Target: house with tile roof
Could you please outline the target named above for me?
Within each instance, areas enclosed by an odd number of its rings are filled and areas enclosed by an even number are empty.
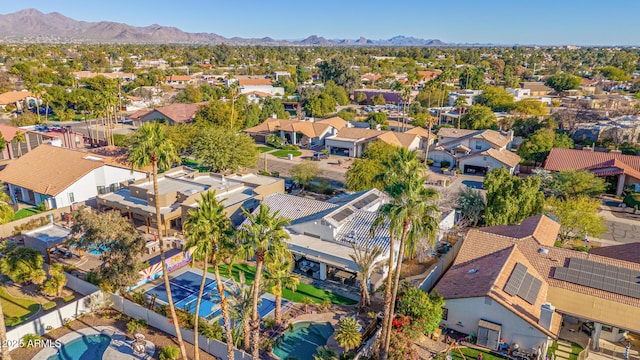
[[[428,156],[436,165],[440,165],[443,161],[448,162],[451,166],[459,168],[465,173],[484,174],[493,168],[504,167],[512,174],[516,171],[521,158],[510,150],[513,137],[511,131],[505,134],[492,130],[475,130],[448,128],[441,128],[438,132],[438,142],[431,147]]]
[[[290,120],[271,118],[267,119],[259,125],[245,129],[244,132],[251,136],[257,143],[267,143],[269,135],[274,134],[280,137],[283,143],[285,143],[302,146],[324,146],[326,138],[335,134],[347,125],[346,121],[338,117],[332,117],[326,119],[311,121]]]
[[[129,182],[147,177],[146,172],[136,171],[131,171],[129,167],[115,164],[105,157],[80,151],[44,144],[30,151],[20,158],[8,163],[6,167],[0,172],[0,180],[7,184],[9,194],[14,202],[21,202],[33,205],[44,203],[48,209],[60,208],[95,198],[100,193],[106,191],[114,191]]]
[[[561,225],[543,214],[525,219],[520,225],[502,225],[469,230],[452,266],[434,287],[446,300],[446,308],[443,320],[447,327],[467,334],[474,333],[478,336],[477,344],[497,350],[500,338],[513,347],[516,343],[521,349],[544,354],[552,340],[558,337],[563,321],[570,318],[585,322],[593,321],[592,344],[598,344],[600,340],[619,341],[626,331],[639,332],[640,325],[640,285],[635,279],[640,276],[640,264],[618,256],[619,251],[603,251],[601,255],[560,248],[554,246]]]
[[[39,125],[23,127],[21,128],[3,124],[0,124],[0,133],[4,139],[7,145],[0,153],[0,161],[15,159],[27,153],[42,144],[50,144],[55,146],[64,147],[71,149],[75,149],[84,147],[84,134],[72,131],[70,127],[48,127]],[[14,139],[17,132],[24,133],[26,141],[18,143]]]
[[[0,110],[5,110],[9,106],[14,106],[16,111],[20,112],[25,111],[35,106],[35,102],[39,101],[31,92],[27,91],[10,91],[0,94]]]
[[[133,122],[133,124],[138,126],[146,122],[152,122],[158,120],[162,120],[167,121],[170,125],[188,123],[192,122],[200,107],[208,105],[209,102],[201,102],[197,103],[187,104],[179,103],[175,103],[150,110],[141,110],[136,112],[129,117]]]
[[[553,148],[550,152],[545,162],[544,169],[553,172],[573,170],[585,170],[589,171],[596,176],[604,178],[616,187],[616,195],[621,195],[626,185],[640,184],[640,156],[626,155],[618,151],[604,152],[595,152],[590,148],[586,147],[581,150]]]
[[[325,144],[325,148],[332,154],[337,154],[352,157],[360,157],[371,142],[378,140],[399,147],[404,147],[410,150],[418,150],[422,147],[424,136],[415,132],[408,131],[404,133],[388,130],[377,130],[364,128],[360,128],[347,126],[334,135],[326,139]]]
[[[255,92],[265,93],[276,97],[280,97],[284,96],[285,92],[284,88],[282,87],[273,86],[273,80],[265,76],[238,76],[237,78],[231,81],[237,82],[241,94],[247,94]]]

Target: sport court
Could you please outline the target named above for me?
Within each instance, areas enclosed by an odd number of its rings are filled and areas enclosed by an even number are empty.
[[[169,279],[172,295],[176,308],[195,313],[196,302],[200,286],[202,279],[202,275],[191,271],[187,271]],[[212,320],[217,318],[222,314],[220,306],[220,297],[215,279],[207,277],[205,280],[205,286],[200,306],[199,316],[208,320]],[[146,295],[152,297],[157,296],[157,300],[167,304],[168,302],[168,297],[165,285],[164,282],[146,291]],[[268,298],[263,295],[261,299],[261,303],[258,309],[261,319],[271,314],[275,308],[275,301]],[[233,290],[234,286],[232,281],[227,279],[223,279],[223,288]],[[286,301],[283,301],[283,309],[289,308]],[[225,290],[225,295],[229,297],[228,290]]]

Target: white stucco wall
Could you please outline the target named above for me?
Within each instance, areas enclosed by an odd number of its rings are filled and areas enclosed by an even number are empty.
[[[488,163],[490,165],[490,169],[494,169],[500,167],[504,167],[512,173],[514,169],[489,156],[473,156],[475,157],[466,158],[459,161],[459,168],[463,170],[465,165],[469,165],[483,167],[487,167]]]
[[[474,297],[476,298],[452,299],[446,299],[446,303],[445,308],[449,310],[447,320],[443,320],[447,327],[467,334],[472,332],[477,335],[478,331],[478,322],[482,319],[499,324],[501,324],[502,328],[500,337],[509,344],[517,343],[521,349],[531,349],[541,347],[542,353],[546,353],[546,345],[548,341],[548,337],[539,330],[515,314],[498,303],[487,297]],[[553,316],[560,316],[558,313]]]
[[[440,165],[440,162],[445,160],[450,162],[452,166],[456,164],[455,158],[450,154],[446,152],[442,151],[430,151],[428,155],[428,158],[434,161],[434,165]]]
[[[355,140],[348,140],[346,139],[342,140],[329,138],[325,138],[325,147],[328,151],[329,150],[333,147],[344,148],[349,149],[349,156],[351,157],[355,157],[356,155],[356,149],[357,145],[355,144]]]

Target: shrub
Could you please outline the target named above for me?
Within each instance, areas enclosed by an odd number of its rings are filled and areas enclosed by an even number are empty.
[[[462,174],[462,169],[458,168],[457,170],[456,168],[456,174]]]
[[[263,323],[265,329],[270,330],[275,329],[277,326],[277,324],[274,318],[266,318]]]
[[[41,336],[37,334],[26,334],[22,339],[24,343],[27,348],[31,348],[36,347],[40,343],[36,343],[42,340]]]
[[[170,345],[161,349],[159,356],[160,360],[173,360],[178,359],[180,355],[180,351],[176,346]]]
[[[147,324],[145,320],[141,319],[131,319],[131,320],[127,322],[127,329],[129,333],[134,334],[139,330],[145,329],[147,328]]]
[[[131,298],[136,304],[141,305],[146,305],[145,293],[141,291],[135,291],[131,292]]]
[[[44,311],[48,311],[56,307],[56,303],[54,302],[49,302],[42,304],[42,308]]]
[[[64,272],[69,273],[70,273],[77,270],[77,267],[73,265],[64,265],[63,268]]]
[[[427,164],[428,166],[432,166],[434,164],[434,160],[430,159],[427,159]]]
[[[589,247],[585,246],[577,246],[575,250],[583,252],[589,252]]]
[[[5,320],[5,325],[6,327],[10,327],[15,326],[23,322],[23,319],[20,317],[7,317]]]
[[[271,175],[268,171],[261,170],[257,173],[260,175],[265,176],[271,176]]]
[[[199,333],[203,336],[208,339],[213,339],[221,341],[223,340],[223,331],[222,326],[217,320],[209,324],[208,322],[201,318],[199,320]]]
[[[122,134],[113,134],[114,141],[114,145],[120,147],[126,147],[127,145],[127,136]]]
[[[100,283],[100,279],[99,274],[95,271],[91,271],[87,274],[86,279],[86,281],[90,283],[95,285],[99,285]]]
[[[631,193],[626,196],[625,197],[623,201],[628,207],[633,208],[637,205],[640,209],[640,193]]]
[[[279,177],[280,175],[278,171],[273,171],[271,174],[272,177]]]
[[[300,149],[299,146],[295,145],[285,145],[280,148],[283,150],[298,150]]]
[[[69,295],[63,298],[63,300],[67,303],[73,301],[75,299],[75,295],[71,294],[72,295]]]
[[[440,166],[446,168],[447,168],[452,164],[449,161],[445,160],[444,160],[440,162]]]

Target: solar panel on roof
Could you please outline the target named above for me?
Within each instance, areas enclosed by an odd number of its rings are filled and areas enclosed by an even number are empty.
[[[345,219],[355,212],[353,210],[349,208],[345,208],[340,211],[332,216],[332,217],[335,221],[339,222]]]
[[[524,279],[527,274],[528,268],[524,265],[517,263],[512,272],[505,286],[504,291],[510,295],[514,296],[518,293]]]
[[[370,194],[353,204],[354,208],[361,209],[366,206],[378,199],[378,195],[376,194]]]
[[[601,290],[640,299],[640,272],[634,270],[582,259],[570,258],[568,268],[555,268],[553,277],[559,280],[566,281]]]
[[[530,288],[528,292],[523,296],[521,296],[524,300],[531,304],[534,304],[537,298],[542,284],[541,280],[540,280],[536,278],[532,278],[532,283]]]

